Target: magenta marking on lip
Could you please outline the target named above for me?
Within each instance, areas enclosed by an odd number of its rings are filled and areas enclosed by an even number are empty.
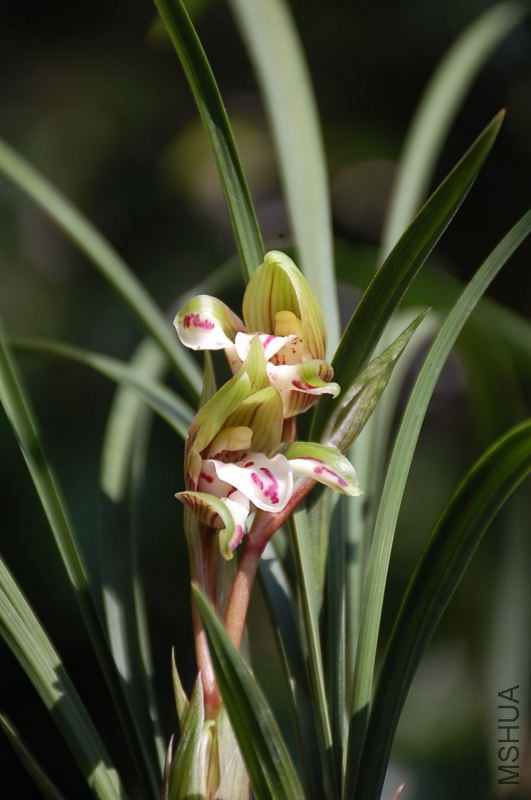
[[[200,478],[204,479],[205,481],[209,483],[213,483],[213,477],[210,475],[204,472],[201,472],[200,474]]]
[[[251,474],[251,478],[254,484],[262,491],[264,490],[264,484],[256,472],[252,472]]]
[[[270,484],[264,492],[264,495],[270,499],[273,504],[279,504],[278,489],[278,482],[274,475],[269,469],[265,467],[261,467],[260,471],[264,473],[270,482]]]
[[[345,487],[348,485],[346,481],[333,470],[325,465],[321,465],[314,468],[314,472],[319,475],[323,473],[327,473],[331,475],[340,486]]]
[[[264,349],[265,350],[271,342],[272,341],[276,338],[272,335],[265,335],[263,339],[262,340],[262,345]]]
[[[207,330],[211,330],[215,328],[215,324],[209,320],[201,317],[199,313],[195,312],[191,312],[186,314],[184,318],[184,327],[188,328],[192,326],[196,328],[199,328]]]

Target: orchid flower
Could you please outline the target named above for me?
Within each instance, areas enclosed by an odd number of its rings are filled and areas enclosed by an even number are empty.
[[[209,527],[220,530],[220,550],[226,559],[232,558],[235,549],[245,536],[249,516],[257,510],[276,513],[285,509],[293,495],[298,477],[310,477],[349,495],[360,494],[355,472],[349,461],[335,448],[312,443],[294,442],[288,445],[282,443],[283,420],[283,404],[279,392],[269,385],[266,355],[259,336],[251,342],[247,358],[236,375],[223,386],[199,411],[191,425],[186,444],[185,457],[186,490],[175,495]]]
[[[234,374],[238,371],[247,358],[252,341],[257,334],[265,355],[269,382],[282,397],[284,418],[291,417],[305,410],[315,402],[321,394],[339,395],[340,388],[337,383],[330,383],[334,371],[326,359],[326,330],[323,317],[317,301],[307,281],[290,258],[280,251],[271,251],[265,254],[263,263],[252,275],[243,297],[243,321],[222,301],[208,295],[199,295],[189,300],[176,316],[174,323],[182,343],[193,350],[224,350]]]

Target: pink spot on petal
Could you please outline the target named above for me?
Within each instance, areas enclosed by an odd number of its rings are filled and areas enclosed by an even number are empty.
[[[269,480],[270,484],[264,492],[264,495],[270,499],[273,504],[279,504],[278,489],[278,482],[277,480],[268,468],[264,467],[259,468],[266,476]]]
[[[251,474],[251,478],[254,484],[257,485],[262,492],[264,488],[264,484],[262,480],[261,480],[256,472],[252,472]]]
[[[339,486],[344,487],[348,485],[346,481],[333,470],[325,465],[321,465],[314,468],[314,474],[320,475],[326,473],[332,476],[334,480],[338,483]]]
[[[191,327],[200,328],[206,330],[211,330],[215,328],[215,324],[211,321],[205,318],[201,318],[200,314],[196,312],[191,312],[186,314],[184,318],[184,327],[187,328]]]

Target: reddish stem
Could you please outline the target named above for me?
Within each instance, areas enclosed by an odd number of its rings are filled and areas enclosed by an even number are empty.
[[[316,481],[307,478],[299,484],[285,508],[280,512],[273,514],[266,512],[257,512],[252,528],[245,540],[244,546],[229,598],[224,622],[224,626],[231,640],[238,650],[240,647],[255,577],[263,551],[272,536],[285,521],[314,486]]]

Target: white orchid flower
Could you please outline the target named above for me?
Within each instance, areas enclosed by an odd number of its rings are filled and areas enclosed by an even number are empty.
[[[269,251],[264,258],[264,262],[252,275],[243,297],[243,321],[222,301],[208,295],[200,295],[191,299],[179,312],[173,321],[183,345],[196,350],[225,350],[232,372],[237,372],[245,361],[252,341],[257,335],[264,351],[269,381],[282,397],[284,418],[291,417],[305,410],[316,401],[321,394],[339,395],[340,388],[337,383],[331,383],[333,372],[331,365],[326,362],[326,329],[321,311],[309,284],[290,258],[279,251]]]
[[[249,516],[257,510],[277,513],[285,509],[293,495],[298,477],[310,478],[350,495],[361,494],[352,464],[337,449],[312,443],[297,442],[287,445],[281,442],[284,416],[280,394],[268,382],[265,348],[256,336],[249,349],[245,362],[237,374],[220,389],[199,411],[191,425],[187,440],[185,458],[186,490],[175,495],[209,527],[220,530],[220,549],[225,559],[230,559],[245,535]]]

